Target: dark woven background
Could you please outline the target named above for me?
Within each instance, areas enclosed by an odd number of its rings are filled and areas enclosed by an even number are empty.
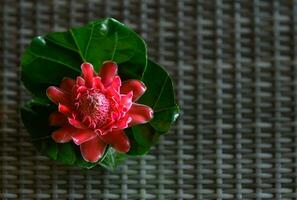
[[[167,199],[297,199],[297,40],[297,0],[287,0],[244,0],[240,1],[206,0],[95,0],[89,1],[75,0],[0,0],[0,152],[0,165],[1,189],[0,199]],[[113,17],[124,22],[144,37],[148,44],[150,56],[164,65],[174,78],[177,97],[183,113],[168,135],[164,135],[159,144],[144,158],[130,159],[115,172],[104,171],[99,168],[87,171],[78,168],[61,165],[37,153],[33,147],[19,117],[19,108],[29,96],[19,81],[19,63],[22,52],[33,36],[52,31],[61,31],[73,26],[83,25],[90,20],[109,16]]]

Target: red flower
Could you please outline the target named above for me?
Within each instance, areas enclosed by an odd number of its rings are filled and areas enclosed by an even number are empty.
[[[138,124],[145,123],[152,119],[153,115],[153,110],[148,106],[135,103],[136,100],[145,92],[146,88],[144,84],[138,80],[127,80],[122,83],[120,78],[117,74],[117,66],[114,62],[108,61],[103,64],[99,75],[95,74],[92,64],[88,63],[81,64],[82,76],[78,76],[75,80],[68,78],[63,79],[59,87],[51,86],[47,89],[47,95],[54,103],[58,105],[58,111],[51,113],[49,120],[50,125],[61,127],[52,133],[52,138],[59,143],[65,143],[72,140],[75,144],[80,145],[81,152],[84,159],[89,162],[95,162],[99,160],[103,154],[108,143],[115,149],[120,152],[128,152],[130,148],[129,140],[122,129]]]

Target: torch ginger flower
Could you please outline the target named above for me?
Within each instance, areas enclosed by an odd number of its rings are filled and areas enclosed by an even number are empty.
[[[58,111],[51,113],[49,117],[49,124],[53,126],[60,126],[60,128],[53,132],[51,136],[58,143],[64,143],[72,141],[77,145],[79,145],[81,153],[84,159],[89,162],[97,162],[103,155],[107,145],[111,145],[116,150],[120,152],[128,152],[130,148],[130,142],[123,129],[138,124],[145,123],[152,119],[153,115],[153,110],[148,106],[135,103],[140,96],[145,92],[146,88],[144,84],[138,80],[127,80],[123,82],[117,74],[117,65],[111,61],[106,61],[103,65],[98,76],[94,71],[92,64],[88,63],[81,64],[82,76],[78,76],[75,80],[66,77],[62,81],[59,87],[51,86],[47,88],[47,95],[51,101],[58,105]]]

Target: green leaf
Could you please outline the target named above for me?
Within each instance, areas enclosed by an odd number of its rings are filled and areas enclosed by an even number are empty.
[[[179,115],[179,109],[176,103],[175,98],[173,86],[171,78],[167,72],[159,65],[150,60],[149,59],[146,70],[142,79],[146,86],[147,86],[147,90],[138,102],[152,107],[154,111],[154,118],[150,122],[151,126],[153,126],[156,131],[161,132],[167,132],[170,128],[172,123],[176,120]]]
[[[51,158],[54,160],[57,160],[58,156],[58,144],[52,140],[48,140],[48,144],[45,146],[47,146],[46,150],[46,154]]]
[[[126,133],[129,138],[131,147],[129,153],[128,151],[128,155],[132,155],[137,156],[146,154],[154,144],[158,141],[159,137],[159,135],[153,128],[150,124],[146,123],[148,124],[143,124],[131,127],[131,128],[125,130]]]
[[[69,143],[58,144],[58,153],[57,160],[58,160],[65,164],[74,164],[76,160],[76,152],[75,148],[72,143],[68,142]]]
[[[82,61],[79,57],[77,53],[64,49],[60,50],[60,48],[56,45],[46,41],[45,39],[39,36],[33,39],[30,45],[23,54],[21,66],[22,64],[22,80],[27,89],[32,92],[35,96],[46,99],[46,88],[51,85],[58,85],[65,76],[74,78],[80,74],[80,70],[79,68]]]
[[[126,156],[124,153],[117,152],[116,150],[111,147],[109,147],[105,155],[101,160],[99,164],[104,167],[108,169],[113,170],[125,160]]]
[[[150,60],[149,59],[146,70],[143,76],[142,80],[145,84],[147,88],[146,92],[144,94],[140,99],[138,102],[151,106],[155,111],[161,110],[165,108],[174,106],[176,104],[175,99],[172,81],[169,75],[161,66],[154,62]]]
[[[77,155],[77,159],[75,164],[81,167],[88,169],[90,169],[98,165],[99,163],[100,162],[93,163],[85,161],[80,154],[80,152],[76,153],[80,155]]]
[[[43,104],[42,102],[34,100],[30,100],[32,101],[27,102],[25,106],[21,108],[21,115],[23,122],[31,137],[34,143],[37,139],[49,138],[51,133],[54,129],[54,128],[49,126],[48,123],[48,115],[56,109],[52,104]],[[39,144],[38,141],[37,144]]]
[[[89,62],[93,64],[95,68],[98,72],[104,61],[109,60],[115,61],[119,66],[119,73],[123,80],[132,78],[141,79],[146,67],[147,61],[146,46],[143,40],[137,34],[121,23],[111,18],[94,21],[85,26],[78,28],[73,28],[65,32],[60,32],[50,33],[44,36],[39,36],[34,38],[31,43],[26,49],[23,55],[21,62],[22,70],[21,68],[22,80],[26,88],[33,93],[33,95],[40,98],[47,99],[45,91],[48,86],[53,85],[58,85],[64,77],[69,77],[74,78],[80,74],[80,66],[82,62]]]
[[[78,150],[76,146],[71,143],[58,144],[51,139],[51,134],[56,128],[48,125],[48,118],[51,112],[55,111],[57,107],[51,104],[46,104],[43,101],[34,99],[28,102],[21,110],[21,115],[24,125],[29,133],[31,137],[33,143],[38,150],[44,154],[55,160],[61,161],[66,164],[72,164],[76,161],[77,157],[75,152]]]
[[[74,41],[76,45],[76,47],[79,51],[83,60],[90,62],[94,65],[95,69],[99,71],[101,66],[104,61],[109,60],[113,60],[120,65],[119,70],[121,77],[129,78],[133,78],[140,79],[145,69],[147,58],[146,51],[146,47],[144,41],[134,32],[129,29],[123,24],[119,22],[114,19],[105,19],[92,22],[88,25],[84,27],[80,28],[75,28],[70,30],[70,34]]]
[[[172,106],[174,107],[163,109],[165,110],[160,110],[154,113],[154,118],[150,121],[150,125],[156,130],[161,131],[159,132],[163,133],[167,132],[170,128],[173,122],[178,118],[179,114],[179,107],[176,105]]]
[[[149,123],[135,126],[131,128],[124,130],[130,139],[131,147],[128,153],[130,155],[142,155],[146,154],[149,150],[158,140],[160,135],[166,133],[170,128],[172,124],[177,118],[179,115],[179,109],[175,101],[174,92],[173,88],[172,81],[168,73],[160,66],[149,59],[146,70],[142,79],[147,87],[147,91],[145,93],[138,102],[152,107],[154,111],[154,117]]]

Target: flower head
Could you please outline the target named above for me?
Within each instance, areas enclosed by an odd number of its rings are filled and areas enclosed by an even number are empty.
[[[111,61],[106,61],[103,65],[98,76],[94,71],[92,64],[88,63],[81,64],[82,75],[77,77],[76,80],[65,77],[62,81],[59,87],[51,86],[47,89],[47,95],[51,101],[58,105],[58,111],[51,113],[49,120],[50,125],[61,127],[52,133],[52,137],[56,142],[61,143],[72,141],[79,146],[83,157],[86,161],[95,162],[101,158],[108,144],[120,152],[128,152],[130,148],[130,142],[123,129],[138,124],[145,123],[152,119],[153,115],[153,110],[148,106],[135,103],[140,96],[145,92],[146,88],[144,84],[138,80],[127,80],[123,82],[117,74],[117,64]]]

